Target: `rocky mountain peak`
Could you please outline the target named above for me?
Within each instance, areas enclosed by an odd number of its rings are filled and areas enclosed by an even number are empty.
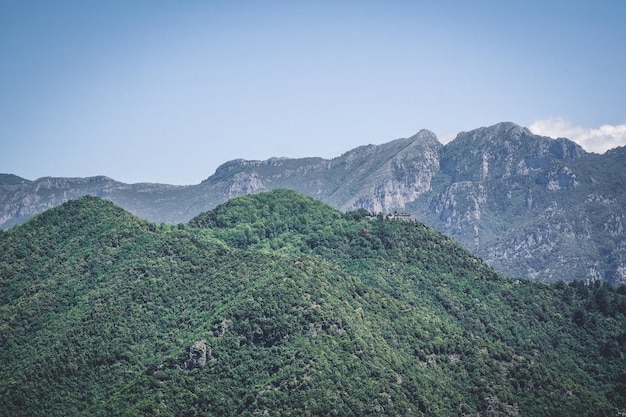
[[[427,129],[423,129],[421,130],[411,137],[408,139],[415,141],[434,143],[439,143],[439,141],[435,133]]]
[[[243,159],[236,159],[234,160],[228,161],[218,166],[214,174],[210,177],[203,181],[204,182],[208,181],[211,177],[218,178],[222,178],[233,174],[242,170],[250,161]]]
[[[482,180],[489,178],[506,178],[517,175],[528,175],[531,171],[540,169],[557,160],[573,160],[586,154],[582,147],[565,138],[556,139],[535,135],[528,129],[509,122],[505,122],[488,127],[484,127],[467,132],[460,132],[456,138],[445,146],[442,161],[443,170],[454,177],[455,181]]]
[[[524,127],[522,127],[511,122],[503,122],[492,126],[479,128],[466,132],[460,132],[457,136],[451,143],[459,142],[468,143],[478,146],[486,146],[499,145],[503,143],[520,143],[530,137],[534,136],[531,131]]]
[[[528,128],[520,126],[512,122],[501,122],[489,127],[483,128],[488,132],[493,132],[499,135],[521,136],[522,135],[533,135]]]

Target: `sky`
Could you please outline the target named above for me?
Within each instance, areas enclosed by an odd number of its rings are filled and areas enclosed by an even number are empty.
[[[601,153],[626,141],[626,0],[560,1],[367,1],[188,1],[0,0],[0,171],[33,180],[42,176],[73,177],[104,175],[126,183],[148,182],[195,185],[213,174],[220,164],[238,158],[262,160],[272,157],[334,157],[361,145],[383,143],[430,129],[445,143],[458,133],[510,120],[540,135],[574,139],[588,151]]]

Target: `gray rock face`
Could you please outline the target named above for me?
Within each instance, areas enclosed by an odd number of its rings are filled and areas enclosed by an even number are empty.
[[[441,170],[433,180],[432,191],[409,205],[409,209],[422,221],[450,236],[506,274],[545,280],[603,280],[616,284],[625,283],[626,238],[615,219],[623,218],[626,205],[626,176],[623,168],[626,155],[626,149],[619,148],[601,155],[587,153],[576,144],[566,139],[551,139],[534,135],[528,130],[510,123],[502,124],[459,134],[456,139],[445,146],[441,158]]]
[[[182,364],[183,369],[189,370],[197,368],[202,368],[206,366],[207,362],[207,354],[211,355],[210,354],[211,349],[207,345],[202,339],[201,341],[195,341],[190,347],[189,355],[189,359],[185,361],[183,365]]]
[[[527,129],[511,123],[500,124],[460,133],[450,144],[442,145],[431,131],[423,130],[409,138],[399,139],[380,145],[361,146],[333,159],[311,158],[292,159],[275,157],[265,161],[234,160],[221,165],[213,175],[198,185],[176,186],[157,184],[124,184],[105,177],[79,178],[46,178],[30,181],[11,175],[0,175],[0,228],[6,229],[67,200],[89,194],[109,199],[136,215],[156,222],[181,223],[236,196],[280,188],[293,189],[345,211],[363,208],[373,212],[408,212],[424,223],[452,237],[507,275],[547,280],[604,280],[614,284],[626,283],[626,237],[623,226],[626,216],[626,148],[618,148],[601,155],[586,153],[580,146],[566,139],[552,139],[534,135]]]

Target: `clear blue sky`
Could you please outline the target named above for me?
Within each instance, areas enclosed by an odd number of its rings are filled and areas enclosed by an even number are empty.
[[[591,151],[626,142],[626,1],[344,1],[66,1],[0,0],[0,170],[33,179],[43,176],[87,176],[103,174],[121,181],[195,184],[211,175],[219,164],[235,158],[264,159],[274,156],[298,157],[309,156],[334,157],[354,147],[409,136],[424,128],[434,131],[444,142],[460,132],[508,120],[552,137],[567,132]]]

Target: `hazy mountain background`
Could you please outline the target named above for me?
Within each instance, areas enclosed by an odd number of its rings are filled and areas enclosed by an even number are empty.
[[[386,415],[445,416],[614,416],[626,413],[626,376],[623,365],[626,354],[626,286],[615,288],[605,283],[548,283],[505,278],[453,241],[420,223],[370,215],[366,210],[344,213],[287,189],[235,198],[181,225],[149,223],[100,198],[88,197],[70,201],[0,235],[0,416],[144,416],[303,415],[377,416]]]
[[[616,285],[626,282],[626,236],[623,223],[626,218],[626,148],[620,146],[601,155],[586,152],[572,141],[538,136],[512,123],[502,123],[460,134],[452,141],[443,146],[432,132],[424,130],[409,138],[395,140],[385,144],[361,146],[333,159],[311,158],[292,159],[274,158],[265,161],[233,160],[222,165],[201,184],[186,186],[155,184],[125,184],[106,177],[74,178],[43,178],[31,181],[11,175],[0,175],[0,224],[3,229],[16,225],[48,208],[87,194],[109,199],[132,213],[154,222],[181,223],[236,196],[282,188],[291,189],[323,201],[342,211],[362,208],[375,213],[406,212],[428,225],[449,236],[505,274],[548,281],[601,280]]]

